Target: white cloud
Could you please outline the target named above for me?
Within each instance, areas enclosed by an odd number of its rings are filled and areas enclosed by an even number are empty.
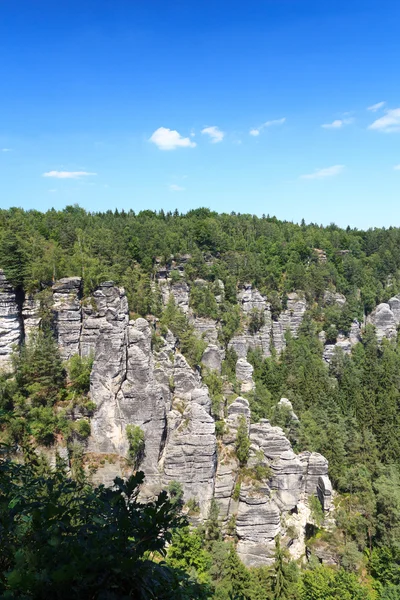
[[[387,109],[385,115],[376,120],[370,125],[369,124],[369,129],[376,130],[389,133],[392,132],[400,132],[400,107],[395,109]]]
[[[6,154],[6,152],[10,152],[13,150],[9,148],[3,148],[2,147],[1,152],[5,152]]]
[[[394,170],[396,170],[400,171],[400,164],[394,166]]]
[[[176,184],[171,184],[168,186],[170,191],[181,192],[181,191],[185,191],[186,188],[183,187]]]
[[[178,132],[178,131],[163,127],[160,127],[155,131],[149,139],[149,141],[157,145],[158,148],[162,150],[173,150],[179,147],[195,147],[197,143],[191,141],[189,137],[182,137]]]
[[[316,170],[314,173],[302,175],[300,179],[320,179],[335,176],[341,173],[344,169],[344,165],[335,165],[333,166]]]
[[[257,128],[252,128],[249,132],[250,135],[254,136],[258,136],[263,129],[266,128],[273,126],[280,125],[284,124],[286,120],[285,116],[284,118],[267,121]]]
[[[377,111],[385,106],[386,102],[382,101],[383,102],[379,102],[373,105],[368,107],[367,110],[368,110],[372,112],[377,112]]]
[[[204,128],[203,128],[201,132],[203,134],[209,135],[211,139],[211,143],[217,143],[222,141],[225,135],[226,134],[222,131],[216,126],[209,126]]]
[[[321,125],[321,127],[328,129],[336,129],[341,128],[346,125],[353,123],[354,119],[350,118],[346,119],[339,119],[335,120],[331,123],[329,123]]]
[[[98,174],[90,172],[83,171],[51,171],[45,172],[42,176],[47,178],[66,179],[77,179],[88,176],[94,176]]]

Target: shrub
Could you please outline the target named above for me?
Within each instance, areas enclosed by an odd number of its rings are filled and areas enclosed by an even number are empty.
[[[128,439],[129,445],[128,456],[131,463],[137,468],[143,458],[145,446],[145,438],[143,430],[139,426],[135,425],[126,425],[126,434]]]
[[[236,455],[238,459],[241,466],[244,466],[247,462],[249,454],[250,446],[250,440],[249,440],[247,423],[245,418],[242,414],[239,419],[239,424],[237,432],[235,445]]]

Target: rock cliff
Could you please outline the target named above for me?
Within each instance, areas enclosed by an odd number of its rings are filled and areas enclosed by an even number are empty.
[[[221,523],[237,536],[239,557],[249,566],[271,564],[276,534],[286,535],[292,518],[292,530],[297,528],[296,541],[290,539],[292,551],[296,557],[304,553],[304,528],[309,514],[308,499],[310,495],[318,495],[326,512],[330,510],[332,491],[328,475],[328,463],[321,455],[306,453],[296,455],[282,429],[273,426],[265,419],[252,424],[249,403],[245,396],[224,395],[225,415],[220,421],[217,438],[215,421],[211,414],[211,398],[200,372],[190,367],[184,356],[177,351],[177,342],[170,330],[161,337],[155,349],[151,343],[155,325],[142,318],[129,320],[128,302],[124,290],[109,282],[102,283],[91,298],[82,299],[82,280],[77,277],[68,277],[54,283],[52,308],[54,333],[63,359],[68,360],[75,354],[94,357],[90,387],[91,400],[96,406],[91,419],[91,434],[84,449],[88,456],[115,457],[115,461],[98,460],[96,481],[110,483],[114,476],[133,466],[123,465],[129,453],[127,425],[138,425],[144,433],[144,452],[140,465],[146,476],[143,497],[149,497],[176,481],[182,486],[184,503],[193,500],[199,505],[198,519],[206,519],[213,496],[219,505]],[[257,333],[245,332],[231,341],[239,356],[236,368],[236,377],[243,395],[254,390],[253,367],[246,359],[248,348],[260,347],[267,357],[273,344],[279,352],[285,345],[284,334],[287,329],[296,335],[306,307],[305,301],[297,294],[290,294],[287,308],[273,322],[267,299],[251,286],[246,286],[237,296],[247,325],[252,315],[261,315],[261,327]],[[0,366],[8,365],[14,344],[18,344],[39,326],[40,312],[37,297],[18,295],[0,271]],[[224,352],[218,341],[219,324],[211,319],[194,317],[189,306],[189,288],[185,282],[172,283],[161,277],[160,282],[165,304],[171,294],[188,317],[198,335],[208,342],[202,361],[208,370],[220,373]],[[238,427],[244,417],[250,443],[249,456],[246,468],[240,467],[235,448]],[[281,403],[289,407],[293,419],[297,419],[288,400],[282,399]],[[220,285],[218,294],[222,299],[223,289]]]

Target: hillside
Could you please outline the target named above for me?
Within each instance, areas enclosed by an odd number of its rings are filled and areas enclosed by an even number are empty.
[[[345,598],[387,598],[400,598],[400,474],[400,360],[398,337],[400,318],[400,229],[362,231],[283,222],[271,217],[215,213],[203,208],[188,213],[114,212],[91,214],[76,206],[60,211],[0,211],[0,292],[1,440],[16,449],[29,437],[53,465],[60,454],[75,477],[86,474],[94,484],[110,485],[116,476],[126,477],[139,468],[146,476],[139,495],[143,501],[152,501],[163,488],[177,495],[194,529],[173,542],[169,562],[192,574],[198,583],[208,583],[214,598]],[[220,581],[210,566],[197,567],[182,546],[195,543],[195,535],[205,540],[211,563],[232,544],[249,583],[245,593],[228,570]],[[286,564],[287,591],[276,593],[280,547],[291,562]],[[210,521],[218,530],[215,540],[210,532]]]

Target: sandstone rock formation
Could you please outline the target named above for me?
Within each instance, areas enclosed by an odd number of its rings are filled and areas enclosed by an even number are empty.
[[[84,450],[97,460],[98,468],[94,481],[109,485],[115,475],[125,476],[133,467],[128,463],[129,444],[126,432],[127,425],[138,425],[144,433],[145,447],[140,468],[145,472],[146,484],[142,492],[143,498],[150,497],[174,481],[181,484],[185,503],[194,498],[200,507],[199,519],[206,519],[213,495],[219,505],[221,522],[236,529],[239,556],[248,566],[267,565],[272,562],[276,535],[288,536],[289,523],[298,533],[290,548],[294,558],[305,554],[304,529],[309,519],[308,496],[317,495],[327,515],[332,505],[332,490],[328,476],[328,463],[322,455],[306,452],[296,455],[284,431],[265,420],[252,424],[249,402],[244,396],[229,399],[221,435],[217,441],[209,391],[202,378],[200,370],[193,369],[177,350],[178,342],[169,330],[154,349],[152,345],[153,325],[143,318],[129,321],[128,303],[124,290],[109,282],[102,283],[91,298],[82,299],[82,282],[79,277],[63,278],[52,286],[54,329],[63,359],[68,360],[72,355],[93,356],[94,360],[91,376],[90,397],[96,408],[91,419],[91,433]],[[241,348],[236,366],[236,377],[243,395],[254,390],[253,367],[246,359],[248,349],[259,347],[267,357],[273,342],[278,352],[284,348],[284,332],[289,329],[296,336],[306,307],[305,300],[296,294],[289,295],[288,308],[272,323],[268,300],[248,284],[237,296],[247,323],[256,310],[265,322],[255,335],[247,331],[232,341],[232,347]],[[19,297],[0,272],[0,363],[9,360],[12,346],[37,328],[40,318],[39,304],[35,296]],[[208,345],[203,355],[203,363],[208,369],[220,372],[224,353],[218,342],[218,323],[212,319],[194,318],[189,307],[189,287],[183,280],[175,283],[161,277],[160,285],[165,303],[172,293],[177,304],[187,314],[199,336],[206,340]],[[246,422],[250,443],[249,459],[245,470],[240,469],[235,450],[238,427],[242,416]],[[296,421],[297,417],[289,400],[282,398],[279,404]],[[393,299],[390,310],[398,318],[400,310]],[[219,286],[221,301],[224,287]],[[354,327],[354,338],[359,335]]]
[[[68,360],[72,356],[79,353],[79,349],[82,321],[82,314],[80,301],[82,294],[82,281],[80,277],[69,277],[58,280],[53,286],[53,300],[54,326],[62,360]]]
[[[0,270],[0,370],[9,370],[11,367],[11,357],[14,347],[19,344],[23,337],[23,328],[20,313],[20,308],[16,291],[8,282],[2,270]]]
[[[254,382],[252,376],[254,369],[252,365],[243,358],[239,358],[236,365],[236,377],[237,381],[241,383],[241,392],[248,392],[254,389]]]

